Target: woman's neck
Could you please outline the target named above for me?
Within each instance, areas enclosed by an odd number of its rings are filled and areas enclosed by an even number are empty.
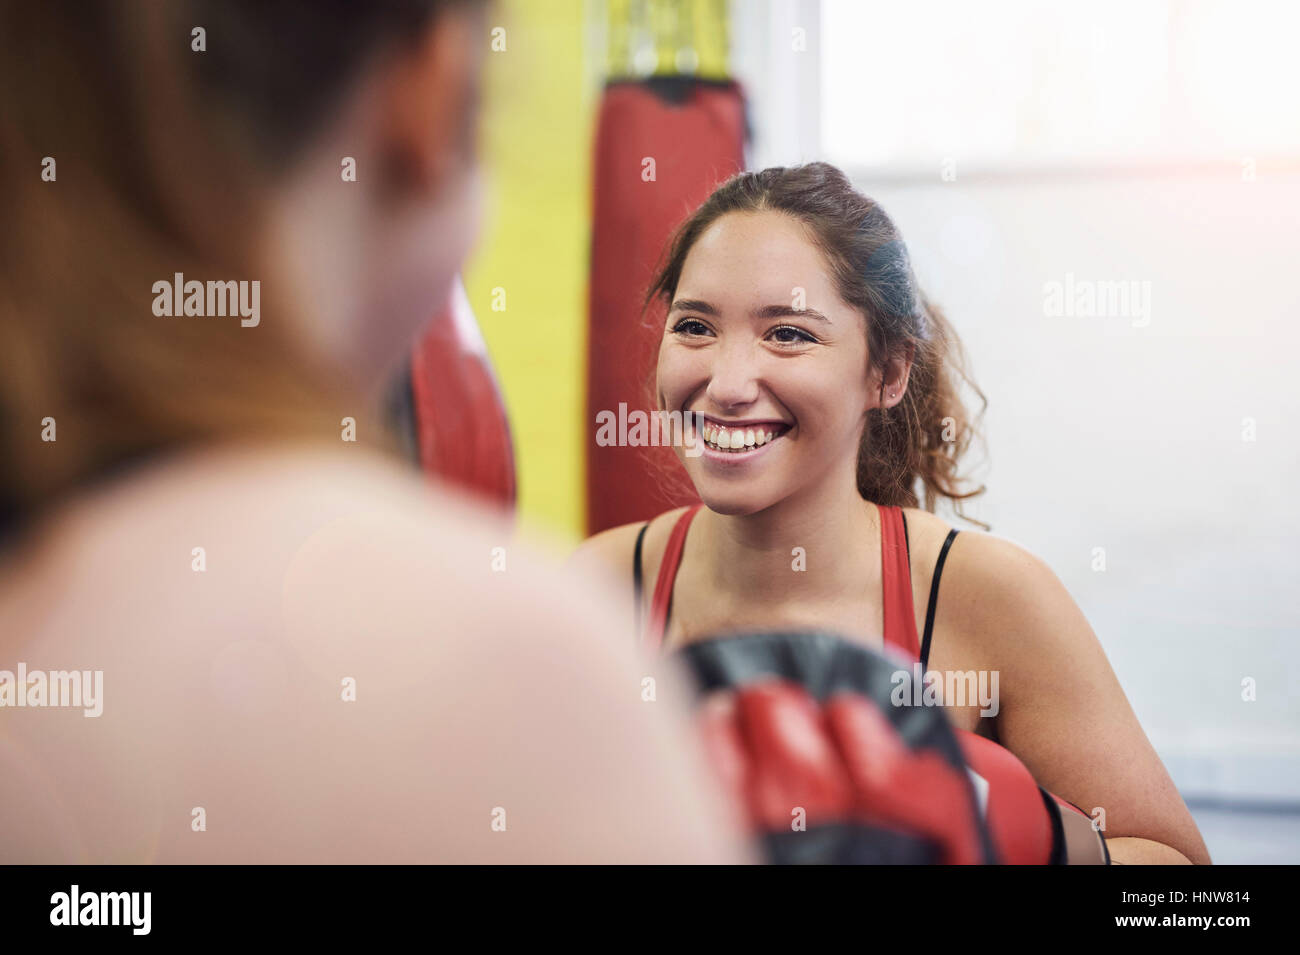
[[[853,480],[846,482],[827,482],[791,496],[756,514],[739,516],[720,515],[706,509],[695,519],[701,523],[696,550],[702,577],[728,595],[761,603],[805,597],[824,597],[861,589],[871,563],[868,542],[874,538],[879,519],[876,507],[862,499]]]

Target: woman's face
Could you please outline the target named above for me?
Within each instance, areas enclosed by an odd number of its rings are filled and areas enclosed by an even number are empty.
[[[800,222],[779,212],[725,214],[706,230],[688,253],[667,319],[658,359],[657,390],[661,410],[702,415],[704,450],[697,456],[677,451],[703,502],[717,513],[751,515],[831,476],[852,482],[858,444],[873,395],[868,379],[868,351],[863,315],[840,299],[823,258]]]
[[[484,186],[478,153],[485,11],[486,4],[440,14],[421,36],[402,46],[400,53],[379,61],[353,84],[350,98],[336,112],[333,122],[280,199],[274,241],[288,263],[289,282],[298,294],[303,335],[332,364],[366,389],[381,389],[409,354],[412,341],[434,316],[448,307],[455,279],[480,229]],[[355,182],[341,179],[340,155],[356,160]]]
[[[392,127],[400,131],[391,150],[413,154],[414,174],[398,180],[396,201],[376,205],[369,242],[365,244],[367,288],[353,344],[355,354],[374,349],[404,357],[413,336],[450,303],[453,283],[478,235],[481,222],[484,184],[479,163],[478,146],[483,57],[484,6],[439,15],[425,44],[411,57],[412,63],[400,76],[406,88],[394,97]]]

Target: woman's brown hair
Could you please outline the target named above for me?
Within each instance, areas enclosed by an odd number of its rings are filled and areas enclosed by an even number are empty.
[[[342,416],[358,416],[363,403],[308,348],[295,326],[294,302],[271,279],[261,243],[267,196],[285,179],[362,69],[378,56],[414,39],[451,0],[385,0],[371,4],[333,0],[177,0],[173,2],[43,0],[0,5],[0,254],[0,527],[34,518],[81,485],[127,462],[192,444],[264,438],[339,441]],[[239,318],[159,317],[153,313],[153,284],[179,272],[199,281],[259,280],[262,318],[258,327],[242,327]],[[392,440],[380,420],[358,423],[359,440],[390,448]],[[41,439],[46,418],[54,418],[57,441]]]
[[[955,331],[937,306],[919,288],[904,241],[891,219],[876,202],[858,192],[840,170],[824,162],[738,173],[720,185],[678,229],[645,297],[646,307],[658,299],[666,309],[672,303],[687,255],[706,229],[724,214],[776,211],[802,222],[827,261],[841,298],[863,313],[872,370],[882,375],[889,359],[912,353],[912,368],[903,400],[892,408],[870,410],[857,457],[857,487],[863,498],[881,505],[919,507],[933,512],[937,498],[950,498],[959,517],[988,529],[988,525],[964,515],[961,503],[984,492],[984,486],[964,491],[958,463],[979,433],[958,392],[963,380],[981,400],[980,416],[988,401],[968,373],[964,351]],[[923,493],[918,500],[918,479]]]

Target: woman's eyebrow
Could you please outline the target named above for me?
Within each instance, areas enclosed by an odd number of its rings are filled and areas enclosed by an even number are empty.
[[[831,322],[828,318],[817,310],[810,308],[799,309],[789,305],[769,305],[755,310],[751,313],[752,317],[765,319],[785,317],[808,318],[827,323]]]
[[[715,317],[719,316],[719,311],[708,303],[700,300],[680,299],[673,302],[669,310],[670,313],[674,311],[694,311]]]
[[[790,305],[768,305],[751,311],[751,317],[766,319],[785,317],[809,318],[818,321],[829,323],[831,321],[824,315],[813,308],[797,309]],[[693,311],[715,317],[719,316],[719,310],[707,302],[700,300],[680,299],[672,303],[669,311]]]

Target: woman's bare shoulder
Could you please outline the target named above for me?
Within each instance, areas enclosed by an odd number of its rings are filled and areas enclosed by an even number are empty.
[[[222,806],[229,840],[194,840],[185,831],[154,846],[153,861],[501,861],[726,859],[727,826],[701,809],[699,784],[678,752],[687,727],[632,703],[644,666],[631,653],[631,626],[607,594],[551,566],[487,511],[384,460],[336,452],[280,451],[201,454],[151,465],[74,503],[45,529],[39,556],[26,556],[0,589],[5,642],[32,667],[85,659],[102,667],[107,694],[102,716],[70,735],[60,722],[31,718],[10,728],[21,749],[42,753],[49,784],[72,800],[44,830],[27,833],[13,857],[51,860],[53,833],[95,815],[94,800],[115,799],[123,808],[111,830],[85,830],[84,857],[100,861],[140,861],[165,805],[187,805],[193,791]],[[500,806],[531,822],[512,840],[489,839],[489,827],[450,826],[445,822]],[[602,802],[601,819],[570,825],[573,801],[593,789],[620,795]],[[122,766],[165,782],[167,790],[146,806],[126,794],[136,777]],[[654,816],[649,829],[628,843],[608,844],[590,833],[639,831]],[[410,829],[351,825],[368,817],[413,819]],[[552,759],[556,739],[574,759],[561,768]],[[304,804],[331,836],[301,824]],[[59,594],[60,613],[50,613],[51,594]]]
[[[997,542],[1018,546],[989,532],[982,526],[960,520],[952,520],[921,508],[903,507],[903,512],[909,535],[909,545],[914,564],[919,563],[926,566],[932,566],[939,550],[951,531],[958,531],[950,547],[950,554],[955,553],[959,544],[964,552],[973,549],[998,548]]]
[[[1027,548],[1019,543],[976,526],[963,525],[922,509],[905,508],[912,568],[921,594],[928,594],[934,571],[945,541],[951,532],[956,530],[944,559],[940,597],[941,621],[960,621],[961,640],[971,639],[978,629],[998,629],[998,621],[1022,608],[1028,589],[1040,594],[1049,591],[1059,596],[1059,587],[1049,567]],[[948,637],[948,643],[958,635]]]
[[[607,529],[583,540],[574,552],[573,561],[578,564],[599,563],[615,571],[626,570],[630,575],[631,571],[636,538],[646,526],[646,522],[634,522]]]
[[[953,526],[945,519],[931,512],[919,508],[903,507],[902,511],[906,528],[908,549],[914,582],[923,590],[927,590],[942,544]]]
[[[952,527],[950,523],[938,515],[924,509],[904,506],[902,510],[910,537],[919,534],[930,536],[937,534],[942,538]]]
[[[657,572],[658,564],[672,527],[678,517],[689,508],[682,507],[659,514],[647,521],[629,523],[602,531],[583,541],[574,553],[573,563],[581,567],[598,565],[628,581],[632,580],[636,541],[644,527],[645,535],[642,541],[642,566],[643,578]]]
[[[965,638],[986,645],[991,639],[1003,644],[1008,636],[1030,620],[1047,620],[1078,614],[1077,607],[1051,567],[1026,546],[1012,539],[977,528],[962,528],[951,544],[944,566],[942,598],[948,618],[962,620]]]
[[[23,606],[51,580],[64,580],[97,592],[149,596],[146,605],[180,610],[203,593],[215,605],[194,622],[194,632],[218,636],[230,626],[260,630],[282,627],[289,603],[307,595],[320,607],[342,605],[366,592],[384,591],[388,605],[414,610],[414,597],[441,595],[444,621],[454,606],[463,622],[524,618],[523,604],[532,599],[545,602],[558,573],[535,558],[502,516],[375,454],[308,447],[210,449],[158,460],[98,486],[62,508],[33,532],[31,543],[8,557],[14,571],[0,588],[0,607],[10,598]],[[518,600],[505,602],[490,599],[507,581]]]

